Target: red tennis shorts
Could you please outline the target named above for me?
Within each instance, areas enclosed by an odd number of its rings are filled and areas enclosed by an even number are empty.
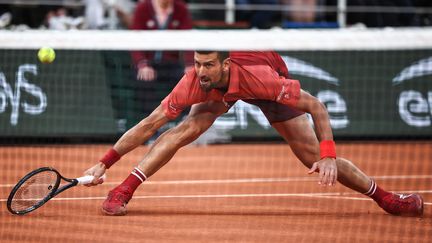
[[[249,99],[251,100],[242,100],[245,102],[259,107],[266,117],[270,124],[277,122],[280,122],[292,119],[305,113],[303,112],[295,109],[283,104],[278,103],[274,101],[254,99]]]

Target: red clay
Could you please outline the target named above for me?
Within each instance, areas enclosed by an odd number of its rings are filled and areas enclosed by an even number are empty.
[[[386,214],[371,200],[340,185],[330,188],[317,185],[315,175],[307,176],[307,169],[300,164],[286,145],[218,145],[199,147],[190,146],[183,149],[163,168],[138,189],[128,206],[129,215],[121,217],[103,216],[100,211],[101,204],[108,191],[128,175],[148,148],[144,146],[124,157],[108,171],[108,178],[105,184],[94,188],[77,187],[65,192],[36,211],[24,216],[11,215],[7,210],[5,201],[13,185],[29,171],[42,166],[52,166],[68,177],[78,177],[110,147],[103,145],[21,147],[1,147],[0,197],[2,204],[0,215],[0,242],[77,242],[81,241],[98,242],[213,242],[227,241],[236,242],[432,242],[432,162],[432,143],[416,142],[394,143],[337,143],[338,154],[351,160],[376,180],[381,187],[391,191],[419,191],[425,200],[424,218],[397,217]]]

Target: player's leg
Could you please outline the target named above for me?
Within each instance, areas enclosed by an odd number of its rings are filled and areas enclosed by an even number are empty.
[[[259,106],[271,124],[289,144],[292,150],[305,166],[311,168],[314,162],[320,160],[319,142],[312,127],[305,114],[302,113],[285,106],[272,102],[252,101],[248,102]],[[396,215],[421,216],[423,212],[423,200],[419,195],[413,194],[404,194],[400,195],[388,192],[378,187],[374,180],[371,179],[349,160],[337,157],[336,161],[338,170],[338,181],[342,184],[356,191],[364,194],[375,200],[379,206],[389,213]]]
[[[210,102],[193,105],[189,114],[184,121],[182,121],[179,125],[168,130],[159,137],[151,147],[148,153],[144,156],[143,160],[139,163],[138,168],[142,170],[147,176],[151,176],[171,159],[178,149],[192,142],[205,132],[221,114],[225,113],[228,109],[222,102],[218,102],[210,101]]]
[[[375,200],[380,207],[390,214],[409,216],[421,216],[423,213],[423,200],[420,195],[414,194],[396,194],[385,191],[381,188],[371,179],[350,161],[346,159],[338,157],[336,160],[338,172],[338,181],[342,184]],[[319,144],[314,131],[305,114],[288,120],[279,122],[273,122],[272,125],[283,137],[289,144],[295,155],[301,160],[303,164],[310,168],[312,164],[320,159],[319,148]]]
[[[151,146],[149,150],[137,167],[131,173],[119,186],[110,191],[107,198],[102,205],[102,210],[105,214],[112,215],[124,215],[127,213],[126,206],[138,186],[162,167],[169,161],[180,148],[192,142],[208,129],[219,115],[227,111],[228,108],[221,102],[210,102],[206,103],[202,103],[192,106],[190,113],[185,120],[175,127],[168,130],[161,135]]]
[[[273,122],[272,125],[289,144],[292,150],[302,163],[310,169],[313,163],[320,160],[319,142],[312,127],[305,114],[304,114],[288,120],[280,122]],[[351,162],[345,159],[337,157],[336,161],[338,170],[338,181],[344,185],[358,192],[363,193],[367,192],[370,187],[372,180]]]

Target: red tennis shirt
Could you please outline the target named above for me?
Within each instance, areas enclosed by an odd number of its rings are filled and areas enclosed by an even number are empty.
[[[210,101],[223,101],[228,107],[238,100],[249,100],[253,99],[262,100],[268,100],[283,104],[290,106],[295,106],[300,96],[300,84],[298,80],[289,79],[287,67],[281,57],[275,52],[268,52],[230,52],[230,58],[231,62],[230,67],[229,85],[226,93],[216,89],[206,92],[201,89],[199,83],[199,79],[196,73],[193,69],[186,73],[169,95],[161,102],[166,116],[170,119],[174,119],[186,108],[194,104]]]

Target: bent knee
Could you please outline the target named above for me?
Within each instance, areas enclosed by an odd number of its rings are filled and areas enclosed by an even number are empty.
[[[187,128],[186,131],[186,133],[190,136],[198,136],[205,132],[212,124],[212,122],[205,119],[194,118],[190,118],[185,120],[182,125]]]
[[[181,146],[187,145],[195,140],[208,129],[208,125],[201,123],[197,123],[199,122],[194,119],[187,119],[181,123],[176,127],[173,128],[169,130],[167,135],[173,137],[169,139],[173,142]]]

